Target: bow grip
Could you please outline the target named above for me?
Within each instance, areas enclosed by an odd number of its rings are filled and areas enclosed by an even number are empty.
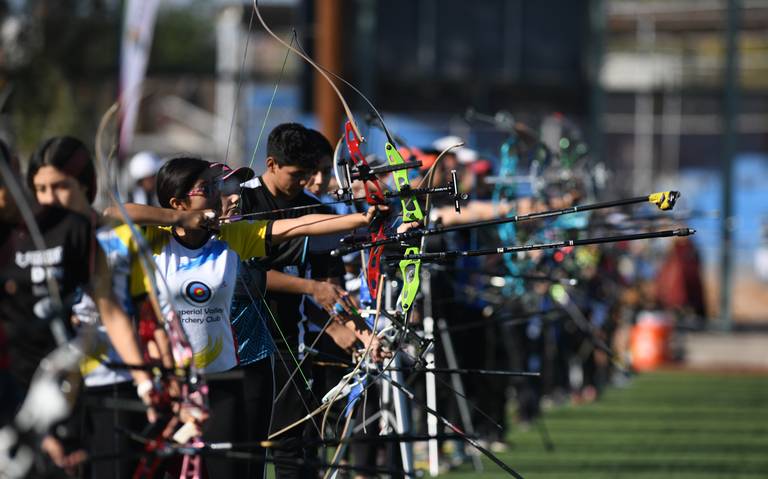
[[[412,194],[410,197],[402,196],[401,203],[404,222],[419,221],[423,219],[424,215],[418,202]],[[396,184],[398,192],[406,192],[410,190],[410,186],[407,171],[403,169],[391,171]],[[390,143],[386,143],[385,148],[388,163],[393,166],[400,166],[405,164],[404,160],[397,149]]]

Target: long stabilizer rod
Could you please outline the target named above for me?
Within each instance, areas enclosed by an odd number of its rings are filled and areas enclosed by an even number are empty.
[[[396,243],[422,237],[481,227],[492,226],[506,223],[528,221],[553,217],[580,212],[648,202],[655,205],[661,210],[666,211],[672,209],[680,195],[678,191],[663,191],[644,196],[580,205],[564,208],[511,216],[476,222],[468,223],[447,227],[438,227],[430,229],[415,229],[393,235],[377,241],[366,241],[339,247],[330,253],[334,256],[341,256],[353,252],[388,244]]]
[[[553,249],[566,247],[639,240],[655,238],[678,236],[688,236],[695,233],[695,229],[685,228],[678,229],[625,235],[580,239],[576,239],[547,243],[541,243],[524,245],[508,246],[465,251],[453,251],[431,252],[416,254],[401,254],[389,255],[384,258],[385,261],[399,261],[403,259],[429,261],[438,261],[460,257],[481,256],[522,252],[536,250]]]

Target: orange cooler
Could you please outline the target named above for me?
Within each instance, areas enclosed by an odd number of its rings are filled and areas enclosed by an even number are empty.
[[[666,312],[644,311],[639,314],[637,323],[632,329],[630,339],[630,348],[633,368],[640,371],[649,371],[657,368],[671,359],[670,348],[670,341],[673,327],[673,323]]]

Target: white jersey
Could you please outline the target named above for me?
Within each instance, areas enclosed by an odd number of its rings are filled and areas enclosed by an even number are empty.
[[[154,257],[157,268],[157,280],[160,285],[161,293],[169,293],[170,297],[166,298],[161,294],[163,300],[168,299],[179,316],[184,330],[193,349],[195,365],[207,373],[226,371],[236,366],[238,362],[236,345],[230,322],[230,308],[240,261],[239,256],[227,247],[225,242],[212,237],[202,248],[190,249],[182,245],[174,238],[170,238],[167,245]],[[163,276],[168,287],[167,292],[162,285]]]
[[[241,260],[265,255],[270,221],[241,222],[223,225],[218,235],[212,237],[200,248],[191,249],[183,246],[173,235],[169,227],[147,227],[144,232],[154,260],[155,274],[162,303],[168,302],[178,314],[193,351],[195,366],[207,374],[229,370],[238,364],[237,347],[230,320],[230,310]],[[108,238],[99,238],[113,269],[113,287],[124,307],[132,309],[131,299],[143,297],[150,287],[138,257],[136,244],[127,225],[122,225],[113,229]]]
[[[205,373],[212,373],[226,371],[238,365],[237,346],[230,320],[231,306],[241,260],[256,256],[264,256],[269,222],[240,222],[229,225],[224,225],[219,235],[213,236],[200,248],[190,249],[181,244],[167,228],[148,228],[147,236],[152,247],[156,268],[156,277],[162,300],[168,300],[178,314],[193,351],[195,365]]]
[[[101,323],[98,310],[93,300],[87,293],[83,293],[79,301],[72,308],[73,313],[84,327],[92,326],[97,329],[88,331],[82,329],[83,335],[87,335],[88,349],[85,353],[85,357],[81,365],[81,372],[87,387],[96,387],[125,382],[132,380],[131,372],[126,369],[108,367],[105,363],[117,364],[123,362],[113,346],[107,334],[106,329]],[[106,257],[107,263],[111,271],[112,289],[118,302],[126,313],[130,315],[134,312],[130,296],[128,281],[130,269],[130,253],[125,241],[118,236],[118,231],[110,227],[99,228],[96,234],[97,240]]]
[[[81,324],[78,329],[79,334],[85,341],[88,347],[81,363],[81,374],[83,375],[86,387],[96,387],[131,381],[132,377],[128,369],[110,367],[106,364],[119,364],[122,360],[112,345],[105,328],[101,323],[97,308],[93,300],[87,293],[83,293],[78,303],[73,306],[72,312]]]

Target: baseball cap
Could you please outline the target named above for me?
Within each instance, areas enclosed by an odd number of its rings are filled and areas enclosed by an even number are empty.
[[[479,156],[475,150],[462,146],[451,149],[451,152],[455,154],[458,161],[462,164],[470,164],[477,160]],[[457,136],[450,135],[448,136],[442,137],[434,141],[432,146],[441,152],[452,146],[465,142],[463,139]]]
[[[210,168],[220,170],[216,177],[221,180],[226,180],[233,177],[237,179],[241,184],[251,179],[256,176],[253,170],[247,167],[240,167],[233,169],[227,165],[222,163],[211,163]]]

